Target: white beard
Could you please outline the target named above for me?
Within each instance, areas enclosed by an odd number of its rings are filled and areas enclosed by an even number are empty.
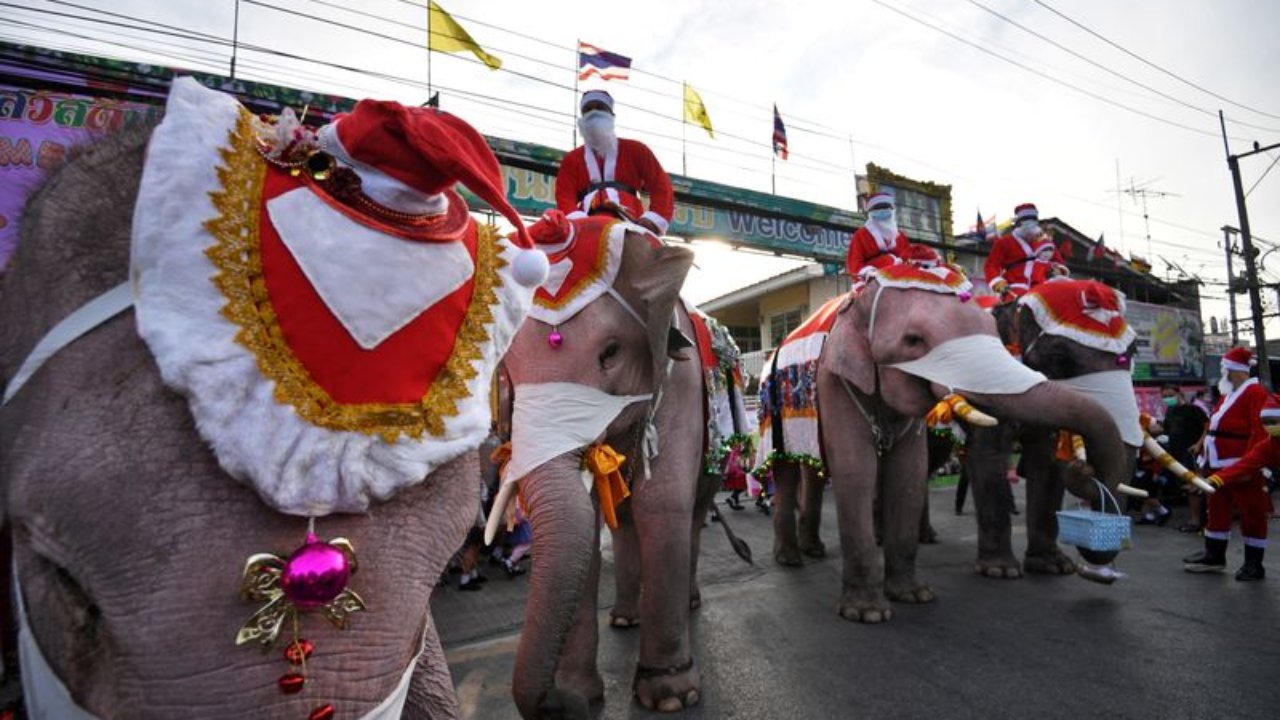
[[[1217,386],[1220,393],[1225,397],[1230,395],[1234,391],[1234,387],[1227,377],[1222,377],[1218,382]]]
[[[895,218],[887,221],[872,220],[872,222],[875,226],[885,244],[892,245],[898,234],[898,225]]]
[[[605,112],[596,110],[588,113],[578,120],[578,126],[583,136],[585,145],[599,155],[604,156],[609,154],[616,150],[617,142],[614,125],[614,117]]]
[[[1031,243],[1041,236],[1041,229],[1038,225],[1033,232],[1026,228],[1019,226],[1013,230],[1013,234],[1024,241],[1024,242]]]

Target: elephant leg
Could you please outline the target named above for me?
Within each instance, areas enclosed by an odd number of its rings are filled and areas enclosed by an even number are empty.
[[[935,597],[931,588],[917,580],[915,570],[919,539],[919,526],[926,490],[927,461],[924,422],[913,421],[904,435],[882,460],[881,474],[884,479],[882,486],[883,547],[885,567],[885,594],[890,600],[909,603],[931,602]]]
[[[1021,566],[1013,553],[1011,542],[1011,524],[1012,496],[1006,474],[1006,470],[1011,434],[1004,425],[991,428],[972,426],[967,440],[966,469],[974,499],[975,514],[978,524],[978,555],[974,572],[992,578],[1020,578],[1022,574]]]
[[[1024,560],[1025,571],[1029,573],[1055,575],[1075,574],[1076,565],[1057,545],[1058,527],[1056,513],[1062,504],[1064,493],[1064,480],[1054,456],[1055,449],[1054,434],[1045,432],[1024,433],[1023,444],[1024,467],[1026,474],[1026,500],[1025,519],[1027,531],[1027,548]]]
[[[619,527],[611,532],[615,582],[615,603],[610,612],[609,622],[611,627],[622,629],[638,627],[640,622],[639,606],[641,591],[641,578],[640,555],[635,524],[631,510],[631,503],[624,503],[617,508]]]
[[[818,376],[818,392],[822,400],[821,430],[826,464],[832,483],[842,557],[842,591],[837,610],[841,617],[856,622],[876,623],[892,619],[892,609],[884,594],[884,566],[882,553],[877,545],[873,528],[873,510],[880,460],[876,453],[869,422],[853,404],[839,378],[820,369]]]
[[[604,701],[604,684],[597,667],[597,652],[599,640],[598,611],[598,592],[601,564],[600,552],[596,551],[590,563],[584,589],[555,671],[555,687],[587,699],[589,704],[598,705]],[[599,546],[599,531],[597,527],[594,545]]]
[[[647,709],[670,713],[697,704],[700,698],[701,677],[693,657],[689,634],[690,555],[692,550],[687,531],[694,506],[696,488],[692,486],[699,473],[698,463],[701,453],[681,453],[673,441],[656,460],[653,476],[634,490],[631,499],[640,553],[641,572],[645,589],[640,598],[641,629],[639,659],[633,683],[634,697]]]
[[[801,490],[798,535],[798,548],[803,555],[814,558],[822,558],[826,556],[825,546],[820,538],[819,531],[821,522],[822,504],[826,480],[817,470],[808,466],[800,466],[800,486]]]
[[[459,717],[460,712],[452,680],[441,645],[433,617],[428,611],[423,651],[417,659],[402,717],[408,720],[430,720]]]
[[[773,518],[774,540],[774,559],[779,565],[797,567],[803,564],[798,542],[797,517],[799,502],[800,470],[798,464],[779,460],[772,465],[774,485],[774,509]]]
[[[936,530],[931,526],[930,511],[930,493],[928,487],[928,480],[926,477],[923,503],[919,526],[918,539],[921,544],[935,544],[938,542]]]

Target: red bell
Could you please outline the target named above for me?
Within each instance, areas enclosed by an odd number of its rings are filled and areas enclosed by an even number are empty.
[[[299,639],[286,647],[284,653],[285,659],[292,665],[300,665],[312,655],[315,646],[310,641],[303,639]]]
[[[310,713],[309,720],[332,720],[335,713],[334,706],[331,704],[326,704],[317,708]]]
[[[300,674],[291,672],[279,678],[278,685],[281,691],[286,694],[294,694],[302,690],[306,680],[304,676]]]

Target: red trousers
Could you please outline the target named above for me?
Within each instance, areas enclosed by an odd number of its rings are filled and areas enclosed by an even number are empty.
[[[1219,489],[1208,498],[1208,518],[1205,529],[1207,533],[1229,533],[1233,517],[1233,510],[1238,510],[1241,518],[1241,533],[1243,537],[1264,541],[1267,537],[1269,517],[1272,511],[1270,497],[1266,491],[1264,478],[1256,473],[1250,481],[1242,483],[1231,483]]]

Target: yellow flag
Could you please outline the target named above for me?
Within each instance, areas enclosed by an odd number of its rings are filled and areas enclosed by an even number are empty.
[[[471,52],[487,66],[495,70],[500,68],[502,64],[501,59],[484,51],[479,44],[474,41],[467,31],[433,0],[429,0],[428,37],[428,49],[437,51],[453,53],[460,52]]]
[[[692,87],[684,83],[684,122],[697,124],[703,127],[714,140],[714,133],[711,121],[701,97]]]

